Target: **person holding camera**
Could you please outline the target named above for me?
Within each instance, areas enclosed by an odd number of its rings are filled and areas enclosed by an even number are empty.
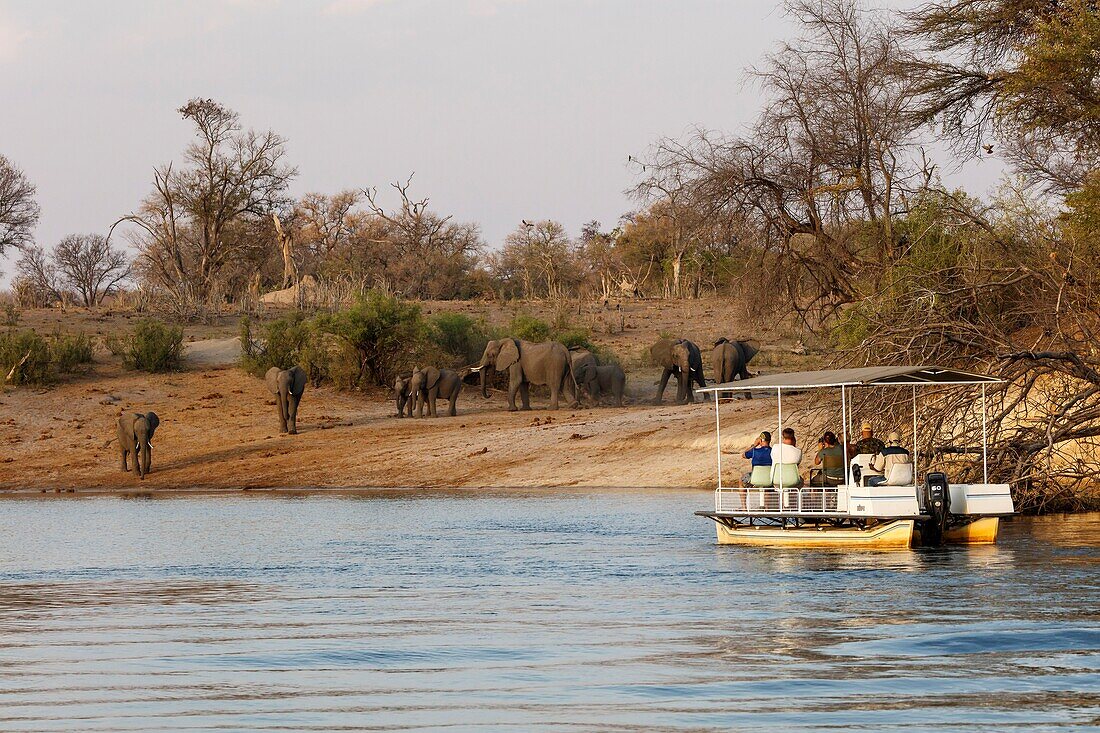
[[[745,458],[750,459],[751,465],[750,471],[742,475],[742,486],[751,486],[752,468],[759,466],[766,466],[770,467],[772,465],[771,446],[771,434],[767,431],[763,431],[757,438],[752,445],[743,454]]]
[[[814,475],[811,481],[812,486],[836,486],[844,482],[844,452],[834,432],[826,431],[819,442],[818,450],[814,462],[814,466],[820,466],[821,470]]]

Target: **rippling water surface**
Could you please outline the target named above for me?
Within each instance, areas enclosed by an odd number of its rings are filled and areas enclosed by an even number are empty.
[[[1084,730],[1100,724],[1100,515],[1015,521],[1004,527],[999,546],[888,553],[838,553],[718,547],[711,523],[690,513],[711,501],[708,492],[604,492],[590,493],[391,493],[357,497],[33,501],[0,503],[0,731],[449,729],[454,730],[936,730]]]

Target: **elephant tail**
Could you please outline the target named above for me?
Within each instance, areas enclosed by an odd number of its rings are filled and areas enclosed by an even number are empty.
[[[720,380],[723,382],[732,381],[735,373],[733,354],[732,356],[729,349],[724,349],[723,352],[721,361]]]
[[[563,390],[567,390],[571,384],[573,397],[579,401],[578,384],[571,359],[567,361],[566,372],[563,374],[561,384],[559,389]]]

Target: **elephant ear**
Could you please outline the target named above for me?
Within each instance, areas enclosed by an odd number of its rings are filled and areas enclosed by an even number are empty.
[[[743,362],[746,366],[758,352],[759,350],[752,344],[746,341],[740,341],[739,344],[743,353]]]
[[[441,376],[441,371],[435,367],[429,367],[422,371],[424,371],[426,379],[425,384],[425,389],[431,389],[435,387],[439,381]]]
[[[650,347],[649,352],[654,364],[661,366],[667,365],[672,362],[672,348],[675,342],[672,339],[662,338]]]
[[[265,374],[264,380],[267,387],[272,394],[278,394],[279,388],[279,375],[281,371],[278,367],[271,367]]]
[[[298,366],[294,366],[290,371],[290,392],[296,396],[303,394],[308,380],[307,372]]]
[[[155,412],[150,411],[144,416],[149,428],[149,438],[151,439],[155,431],[159,426],[159,419]]]
[[[520,356],[518,344],[515,339],[505,339],[496,360],[495,367],[496,371],[504,371],[519,361]]]

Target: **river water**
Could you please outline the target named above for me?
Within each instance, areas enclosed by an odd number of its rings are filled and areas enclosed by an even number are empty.
[[[841,553],[718,547],[711,522],[691,514],[711,502],[709,492],[382,493],[358,497],[119,499],[11,501],[0,504],[0,731],[320,730],[729,730],[1002,731],[1084,730],[1100,725],[1100,515],[1018,520],[1004,526],[998,546],[881,553]]]

